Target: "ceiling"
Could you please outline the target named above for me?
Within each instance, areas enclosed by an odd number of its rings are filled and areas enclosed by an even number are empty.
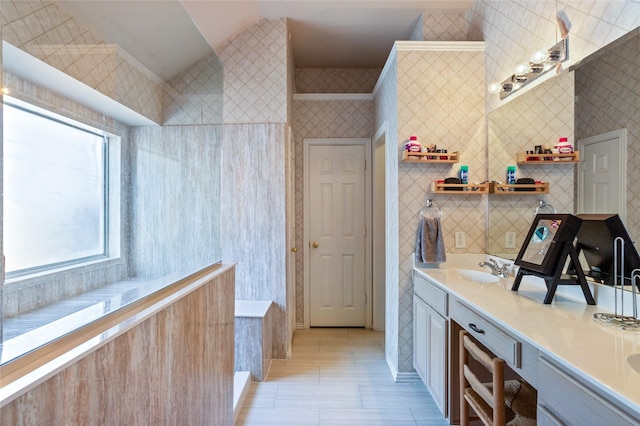
[[[464,10],[470,8],[474,0],[430,0],[414,1],[392,0],[254,0],[104,0],[78,1],[62,0],[56,2],[87,25],[107,42],[117,44],[164,81],[168,80],[223,45],[261,19],[289,18],[289,26],[295,63],[297,68],[382,68],[395,40],[407,40],[415,27],[422,12],[426,10]]]

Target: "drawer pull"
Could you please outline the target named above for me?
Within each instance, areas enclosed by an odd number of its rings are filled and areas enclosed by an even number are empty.
[[[479,334],[485,334],[485,332],[484,330],[479,328],[473,323],[469,323],[468,325],[470,329]]]

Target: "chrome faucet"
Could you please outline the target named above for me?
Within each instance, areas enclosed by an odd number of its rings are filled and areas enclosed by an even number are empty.
[[[494,259],[490,259],[486,262],[484,261],[479,263],[479,266],[482,267],[486,266],[490,268],[492,274],[501,278],[507,278],[509,270],[509,264],[505,264],[499,265]]]

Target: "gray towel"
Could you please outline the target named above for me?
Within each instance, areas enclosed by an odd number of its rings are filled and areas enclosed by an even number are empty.
[[[438,263],[446,261],[446,256],[442,230],[439,217],[432,219],[421,217],[418,230],[416,242],[416,249],[415,253],[417,262],[428,263]]]

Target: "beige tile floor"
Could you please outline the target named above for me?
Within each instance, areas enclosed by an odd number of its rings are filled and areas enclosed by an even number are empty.
[[[267,381],[258,383],[252,383],[236,423],[237,426],[290,425],[332,425],[365,426],[382,425],[396,426],[411,425],[447,425],[422,382],[408,383],[395,383],[386,364],[384,353],[384,333],[361,329],[315,329],[297,330],[294,335],[291,360],[273,360]]]

